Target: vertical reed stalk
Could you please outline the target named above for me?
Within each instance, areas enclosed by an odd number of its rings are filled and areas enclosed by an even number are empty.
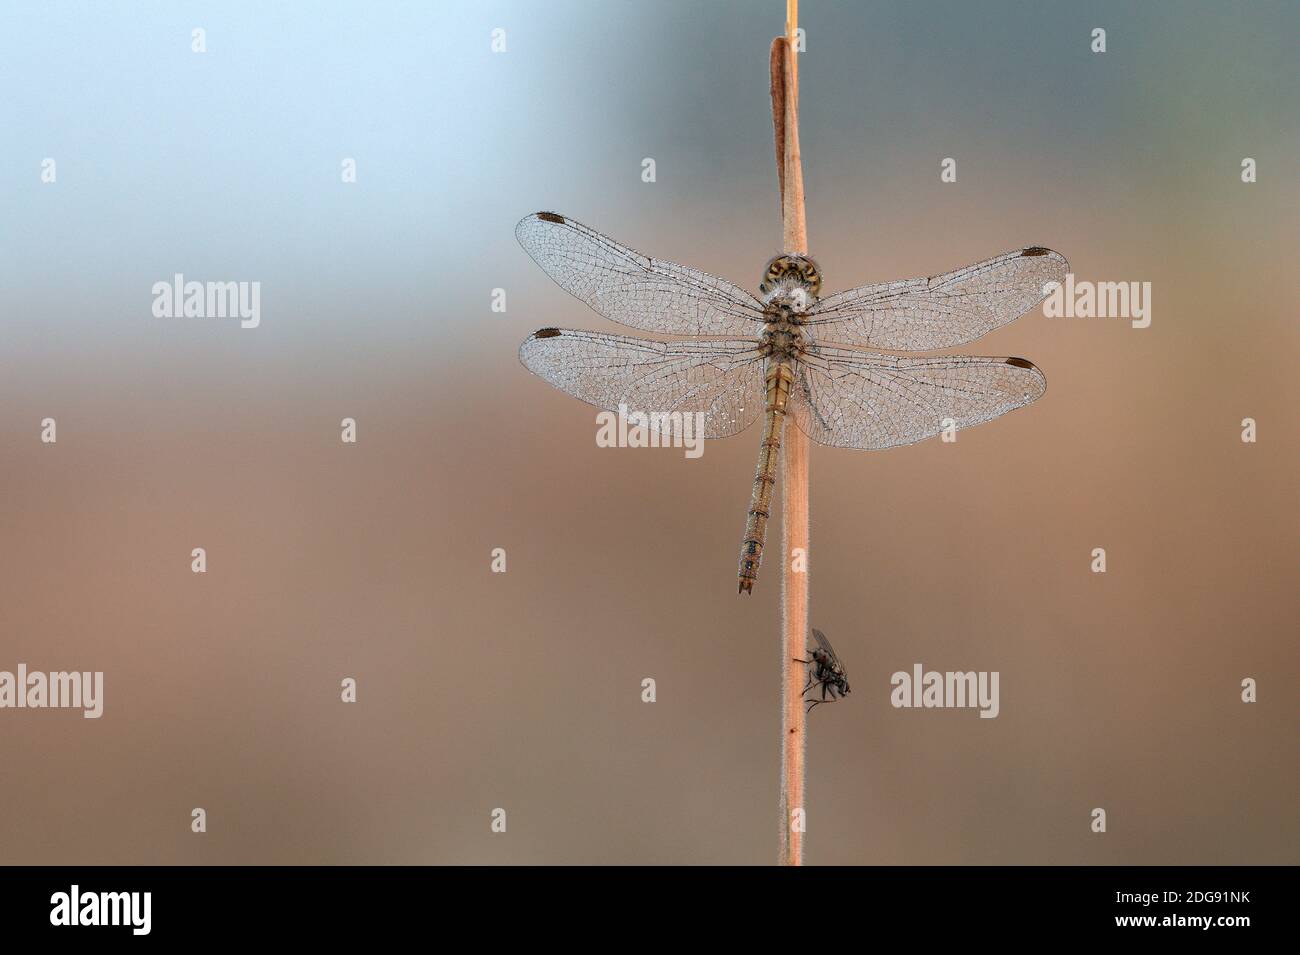
[[[782,563],[781,646],[782,668],[781,771],[780,807],[781,815],[780,865],[799,866],[803,858],[803,833],[795,825],[797,812],[801,818],[805,812],[806,717],[803,706],[804,667],[792,660],[805,657],[809,595],[809,438],[797,427],[786,426],[781,459],[782,530]],[[773,41],[770,61],[774,127],[782,204],[784,252],[807,254],[808,250],[802,174],[798,135],[797,0],[787,0],[786,35]],[[799,547],[804,553],[803,569],[796,572],[792,554]]]

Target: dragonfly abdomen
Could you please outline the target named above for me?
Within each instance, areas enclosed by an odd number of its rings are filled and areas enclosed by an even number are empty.
[[[744,536],[741,547],[739,567],[739,593],[751,593],[761,562],[781,446],[786,413],[793,376],[793,370],[787,360],[771,360],[766,373],[766,422],[760,447]]]

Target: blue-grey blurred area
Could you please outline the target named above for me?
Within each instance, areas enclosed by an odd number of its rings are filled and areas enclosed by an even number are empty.
[[[530,3],[11,3],[0,9],[0,668],[104,670],[105,716],[0,709],[0,863],[769,863],[776,855],[779,567],[766,565],[752,598],[736,598],[735,568],[759,434],[711,443],[698,461],[677,451],[597,448],[594,412],[526,373],[515,355],[530,331],[548,325],[621,331],[555,286],[516,244],[513,228],[527,212],[558,210],[647,253],[706,269],[752,290],[781,239],[768,93],[768,46],[785,22],[780,0]],[[854,694],[811,719],[809,863],[1295,863],[1295,660],[1296,254],[1300,7],[1293,3],[802,2],[801,135],[811,248],[830,291],[946,270],[1031,244],[1060,250],[1080,280],[1151,282],[1152,326],[1111,319],[1047,319],[1037,310],[961,351],[1031,358],[1050,382],[1042,401],[958,438],[878,453],[813,448],[812,617],[848,663]],[[889,675],[919,662],[928,669],[1000,671],[1001,715],[891,708]],[[261,283],[261,322],[154,316],[152,286],[174,277]],[[189,832],[194,806],[208,809],[209,833]],[[342,678],[358,680],[358,703],[339,702]],[[357,444],[339,441],[342,418],[357,419]],[[1089,831],[1093,808],[1108,810],[1108,833]],[[208,573],[189,572],[196,546],[208,549]],[[1240,702],[1244,678],[1258,680],[1259,703]],[[1107,574],[1089,572],[1095,547],[1108,550]],[[44,418],[57,419],[57,444],[39,441]],[[510,814],[507,834],[489,830],[496,807]],[[1242,158],[1257,160],[1258,182],[1241,182]],[[1257,443],[1239,440],[1245,417],[1258,421]],[[957,182],[940,182],[943,159],[956,159]]]

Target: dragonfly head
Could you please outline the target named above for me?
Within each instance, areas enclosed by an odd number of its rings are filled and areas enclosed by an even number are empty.
[[[758,288],[768,304],[788,304],[801,310],[810,306],[819,297],[822,281],[820,269],[812,259],[799,254],[783,254],[770,260],[765,269],[764,277]]]

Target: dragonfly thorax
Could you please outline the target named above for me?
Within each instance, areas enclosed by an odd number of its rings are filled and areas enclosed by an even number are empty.
[[[785,306],[769,306],[766,310],[767,323],[762,334],[762,341],[769,355],[778,358],[786,357],[795,358],[801,353],[806,343],[805,334],[801,326],[801,316]]]

